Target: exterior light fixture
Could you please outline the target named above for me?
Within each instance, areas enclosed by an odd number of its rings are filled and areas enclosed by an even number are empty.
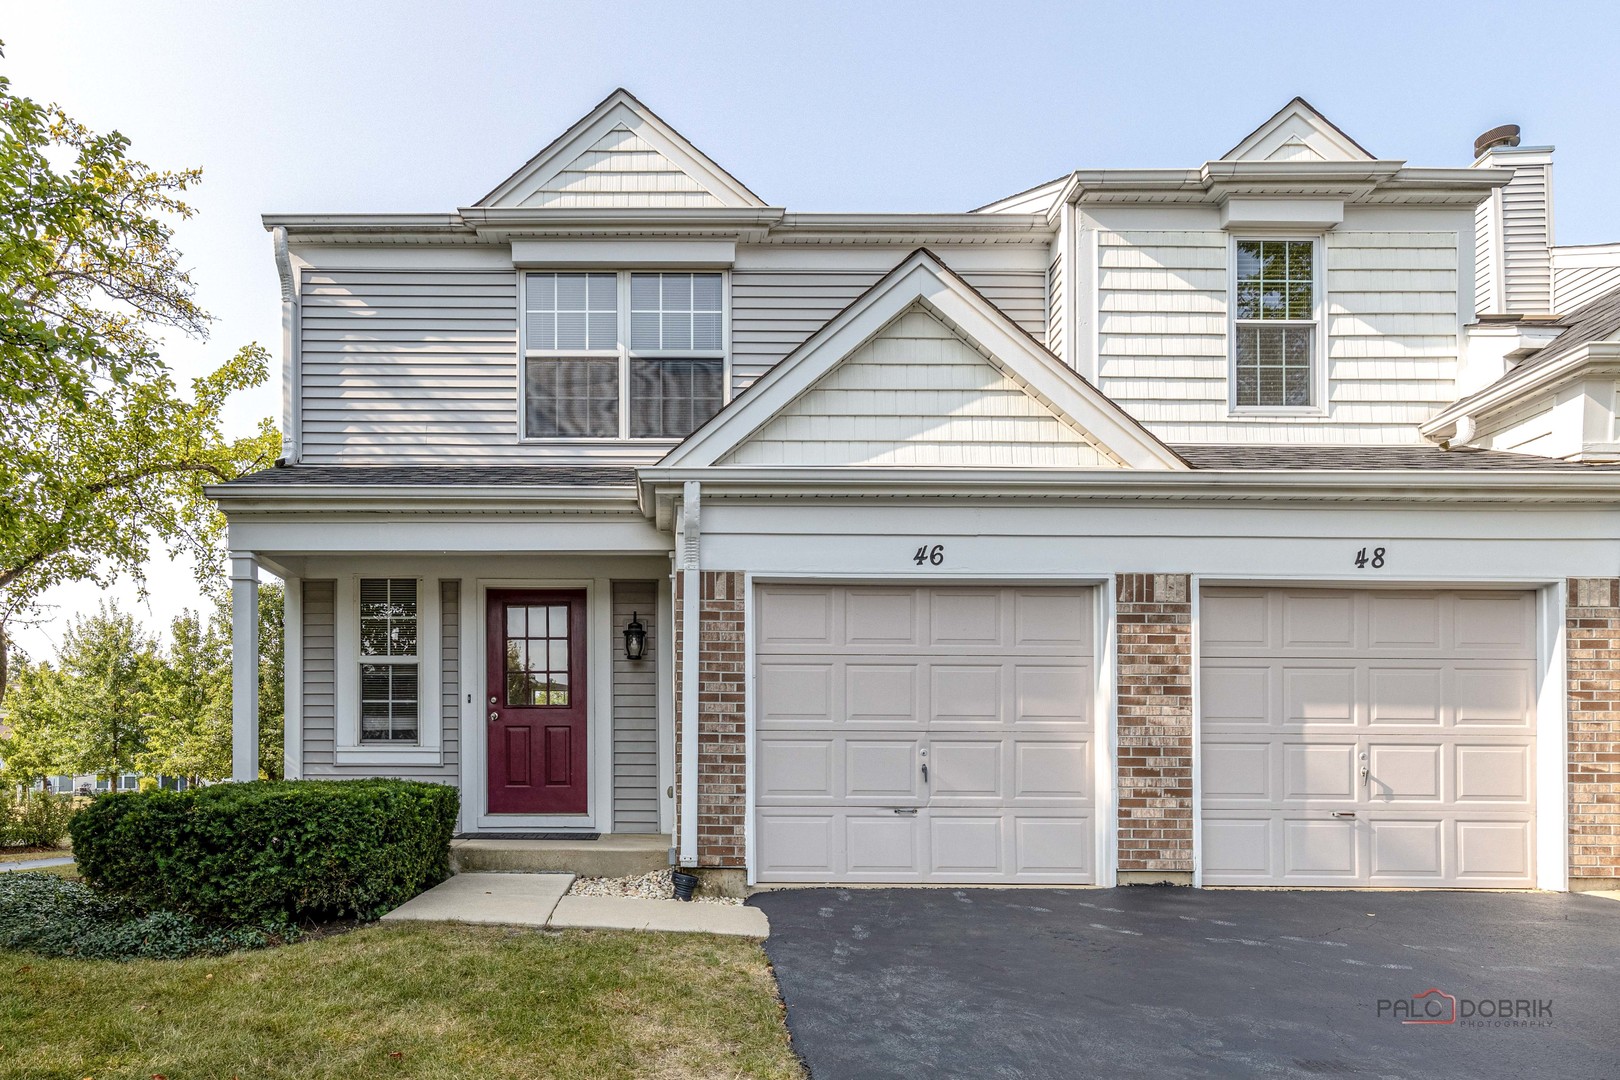
[[[646,630],[644,626],[639,620],[639,613],[633,613],[632,619],[624,631],[625,651],[626,658],[631,661],[638,661],[643,658],[646,644]]]

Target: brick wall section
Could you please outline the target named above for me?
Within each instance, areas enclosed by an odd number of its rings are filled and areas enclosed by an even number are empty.
[[[744,717],[746,678],[744,634],[744,574],[737,572],[700,572],[699,647],[699,690],[698,865],[705,867],[744,867],[744,842],[746,741]],[[684,574],[677,572],[675,594],[676,756],[677,806],[682,763],[681,736],[683,681]]]
[[[1118,869],[1123,872],[1191,872],[1193,848],[1191,610],[1188,574],[1122,574],[1117,577],[1117,629],[1119,828]]]
[[[1570,579],[1567,584],[1566,633],[1568,676],[1568,751],[1570,875],[1572,879],[1613,879],[1620,876],[1620,580],[1610,578]]]

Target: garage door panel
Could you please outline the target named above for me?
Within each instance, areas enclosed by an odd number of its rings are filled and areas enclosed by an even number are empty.
[[[845,861],[844,870],[851,876],[874,877],[879,880],[904,880],[917,877],[921,872],[921,841],[918,817],[891,813],[848,814],[844,817]]]
[[[773,661],[759,663],[756,680],[757,706],[756,720],[762,725],[824,725],[834,722],[833,665],[824,663],[797,663]]]
[[[929,644],[934,645],[957,645],[994,646],[1002,643],[1002,596],[999,592],[942,590],[934,590],[929,594],[930,622]]]
[[[1282,785],[1279,802],[1282,806],[1307,801],[1353,802],[1358,795],[1359,777],[1356,743],[1349,742],[1337,744],[1317,743],[1285,743],[1282,747]]]
[[[1397,743],[1367,742],[1369,776],[1367,785],[1369,800],[1376,804],[1411,802],[1439,804],[1447,799],[1450,787],[1446,782],[1446,764],[1451,746],[1443,743]]]
[[[841,644],[865,646],[916,646],[921,644],[918,604],[916,590],[895,589],[843,594],[845,633]]]
[[[934,737],[929,742],[931,765],[929,792],[931,799],[970,798],[998,800],[1005,798],[1006,786],[1004,772],[1004,743],[1001,739],[959,740]]]
[[[1343,820],[1295,819],[1285,818],[1282,823],[1283,862],[1280,869],[1286,878],[1317,884],[1353,883],[1362,876],[1356,821],[1352,819]]]
[[[1316,655],[1351,650],[1357,647],[1357,594],[1349,593],[1283,591],[1278,594],[1281,610],[1281,649],[1286,652]]]
[[[761,586],[755,593],[765,631],[756,638],[756,767],[757,863],[763,881],[988,882],[1082,883],[1094,877],[1094,589],[957,586]],[[808,844],[808,855],[780,848]]]
[[[1444,723],[1448,693],[1448,682],[1445,669],[1435,665],[1402,666],[1380,663],[1369,666],[1367,677],[1367,723],[1374,728],[1405,727],[1438,728]]]
[[[1455,798],[1458,803],[1473,804],[1504,804],[1528,807],[1532,802],[1533,748],[1526,745],[1476,744],[1460,744],[1455,747]]]
[[[1093,775],[1092,744],[1089,740],[1039,741],[1020,740],[1013,744],[1014,775],[1011,794],[1013,799],[1021,803],[1037,800],[1091,800]]]
[[[1003,666],[980,664],[964,665],[932,665],[929,669],[930,703],[929,724],[995,726],[1003,721]]]
[[[1202,715],[1204,730],[1211,731],[1228,728],[1240,729],[1269,725],[1279,712],[1272,702],[1275,669],[1269,665],[1259,665],[1230,660],[1206,661],[1201,682]]]
[[[1240,818],[1210,813],[1203,821],[1201,855],[1206,881],[1229,884],[1252,883],[1268,883],[1281,876],[1275,855],[1277,824],[1269,816]]]
[[[1357,699],[1357,667],[1352,663],[1328,665],[1301,665],[1286,663],[1281,672],[1284,707],[1283,724],[1288,727],[1331,725],[1350,726],[1356,722],[1355,707]]]
[[[757,775],[759,793],[763,802],[772,799],[833,799],[838,793],[834,773],[835,740],[828,738],[795,739],[763,738],[758,742]]]
[[[911,724],[917,722],[921,712],[916,664],[912,663],[898,664],[849,664],[844,666],[844,718],[850,724]]]
[[[1203,795],[1207,805],[1220,805],[1235,801],[1261,803],[1270,803],[1281,799],[1281,789],[1275,763],[1277,746],[1269,742],[1222,742],[1205,744],[1203,765]]]
[[[1370,855],[1369,880],[1371,884],[1393,884],[1393,879],[1400,879],[1407,884],[1418,882],[1438,885],[1445,876],[1444,857],[1447,822],[1440,820],[1390,820],[1370,820],[1366,826],[1370,833]]]
[[[1534,596],[1524,591],[1222,589],[1201,593],[1201,617],[1200,746],[1203,881],[1210,884],[1247,884],[1527,887],[1533,884],[1536,648]],[[1262,833],[1271,847],[1262,860]]]
[[[1456,822],[1457,876],[1462,882],[1484,886],[1519,884],[1533,875],[1531,822],[1463,819]]]

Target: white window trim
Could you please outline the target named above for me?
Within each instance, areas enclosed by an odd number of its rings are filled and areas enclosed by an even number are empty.
[[[1326,311],[1325,269],[1326,233],[1288,233],[1245,232],[1228,236],[1227,269],[1227,403],[1229,419],[1324,417],[1329,415],[1328,400]],[[1312,404],[1307,406],[1245,406],[1237,403],[1237,249],[1238,242],[1267,241],[1305,241],[1313,244],[1312,360],[1310,378]],[[1280,326],[1303,326],[1303,320],[1244,320]]]
[[[518,365],[517,372],[518,441],[549,446],[598,446],[625,443],[640,447],[674,447],[684,440],[677,438],[631,438],[629,413],[630,357],[722,359],[722,409],[732,398],[732,304],[730,271],[709,266],[684,267],[675,265],[631,268],[571,266],[564,268],[525,267],[517,270]],[[610,359],[616,357],[619,363],[618,435],[607,437],[554,437],[530,436],[527,431],[526,366],[530,358]],[[635,273],[717,273],[721,275],[721,300],[722,350],[632,350],[630,346],[630,276]],[[527,275],[531,273],[610,273],[617,274],[618,348],[609,350],[601,349],[560,350],[529,349],[527,338]]]
[[[415,574],[364,573],[339,576],[335,583],[334,653],[335,663],[335,728],[334,763],[340,765],[439,765],[441,761],[442,704],[440,700],[440,640],[442,635],[439,583],[436,579]],[[360,655],[359,583],[362,578],[414,577],[418,584],[418,651],[420,712],[417,743],[402,746],[360,742]]]

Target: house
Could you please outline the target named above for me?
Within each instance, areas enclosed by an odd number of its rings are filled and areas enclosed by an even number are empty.
[[[527,832],[668,835],[671,858],[731,886],[804,882],[1038,883],[1613,888],[1620,869],[1619,759],[1620,471],[1614,464],[1618,258],[1552,246],[1549,151],[1520,149],[1501,133],[1471,167],[1430,168],[1379,158],[1298,98],[1222,155],[1191,169],[1083,169],[968,213],[802,213],[769,204],[628,93],[617,91],[481,199],[438,214],[269,215],[284,314],[285,459],[275,468],[209,489],[229,517],[236,645],[236,775],[256,776],[256,576],[261,567],[287,579],[287,774],[291,777],[405,776],[458,785],[464,833],[496,837]]]

